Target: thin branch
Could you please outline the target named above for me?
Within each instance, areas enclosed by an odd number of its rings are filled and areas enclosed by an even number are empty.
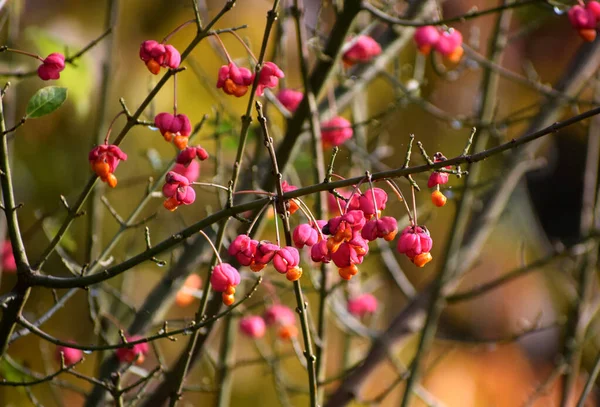
[[[229,314],[253,295],[262,281],[262,277],[260,277],[242,299],[232,305],[224,311],[201,321],[195,322],[184,328],[166,332],[162,332],[133,341],[128,341],[126,346],[131,346],[142,343],[146,343],[154,341],[158,339],[171,337],[175,335],[189,335],[190,332],[194,332],[212,323]],[[18,323],[22,325],[34,334],[47,341],[56,345],[64,346],[90,352],[119,349],[124,347],[124,343],[101,345],[82,345],[58,339],[43,331],[21,316],[18,319]]]
[[[500,6],[479,11],[473,10],[469,11],[465,14],[450,18],[438,20],[420,22],[412,20],[402,19],[391,16],[375,7],[367,1],[363,1],[361,5],[363,9],[367,11],[375,17],[384,22],[390,24],[408,27],[420,27],[434,25],[432,26],[444,25],[455,22],[460,22],[495,13],[509,9],[513,9],[534,4],[545,4],[545,1],[541,0],[524,0],[519,2],[511,3]]]
[[[119,264],[98,273],[78,278],[61,277],[37,274],[30,277],[30,283],[34,286],[40,286],[54,288],[65,288],[84,287],[107,280],[173,247],[199,231],[225,218],[250,210],[258,209],[267,204],[270,198],[262,198],[218,211],[147,250]],[[555,123],[545,128],[483,151],[465,156],[459,156],[432,165],[428,164],[405,168],[400,168],[371,174],[373,181],[403,177],[413,174],[439,169],[445,166],[453,166],[465,163],[475,163],[493,156],[539,139],[571,125],[594,116],[600,113],[600,106],[563,121]],[[357,184],[363,180],[365,176],[361,176],[338,181],[318,184],[284,193],[282,198],[287,200],[300,197],[321,191],[341,188]]]

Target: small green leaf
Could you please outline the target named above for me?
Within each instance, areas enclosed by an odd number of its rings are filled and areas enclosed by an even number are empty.
[[[29,101],[26,110],[27,119],[38,118],[51,113],[58,109],[63,104],[67,97],[67,88],[51,86],[38,90]]]
[[[58,232],[61,225],[57,219],[49,217],[44,219],[42,223],[42,227],[48,239],[51,240]],[[71,231],[67,231],[60,242],[61,247],[71,252],[75,252],[77,249],[77,242],[70,232]]]
[[[21,382],[25,381],[29,379],[29,377],[21,372],[20,370],[13,366],[7,360],[3,359],[0,362],[0,377],[7,381],[16,382]]]

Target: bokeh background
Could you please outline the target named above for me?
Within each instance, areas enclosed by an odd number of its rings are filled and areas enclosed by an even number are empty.
[[[134,111],[157,80],[138,59],[139,44],[146,39],[160,39],[175,27],[194,16],[189,0],[121,0],[114,40],[107,120],[98,124],[101,66],[106,56],[99,45],[63,72],[57,85],[69,87],[69,101],[53,115],[29,121],[14,134],[13,163],[17,201],[25,203],[19,214],[29,257],[38,257],[64,215],[58,196],[73,202],[91,174],[87,157],[98,131],[105,132],[112,117],[120,110],[118,100],[122,97]],[[572,264],[567,260],[550,265],[475,299],[450,306],[443,315],[440,331],[445,338],[437,341],[422,384],[441,406],[523,406],[554,368],[561,345],[561,326],[505,343],[501,340],[540,324],[564,321]],[[544,151],[547,164],[528,177],[528,188],[519,188],[461,288],[465,289],[493,279],[527,262],[547,254],[552,244],[573,242],[578,232],[586,135],[586,125],[575,125],[558,133]],[[341,114],[358,122],[388,110],[385,116],[355,130],[378,161],[374,169],[401,166],[410,132],[431,152],[442,151],[448,158],[461,153],[470,130],[460,119],[476,113],[482,70],[471,63],[455,77],[441,78],[409,45],[390,70],[404,85],[411,82],[415,66],[426,63],[420,96],[449,114],[451,121],[433,117],[417,103],[397,102],[398,94],[384,77],[376,80]],[[178,76],[178,109],[196,123],[207,113],[210,121],[197,138],[214,158],[202,163],[201,181],[228,180],[237,142],[240,117],[246,105],[246,99],[224,98],[214,87],[219,66],[226,62],[214,41],[203,41],[194,51],[187,70]],[[43,55],[56,51],[75,52],[104,31],[106,1],[51,0],[13,0],[0,11],[2,43]],[[516,10],[510,30],[514,35],[506,48],[502,66],[547,83],[555,83],[581,42],[560,9],[534,7]],[[127,216],[142,197],[149,177],[156,176],[175,153],[155,130],[138,125],[128,135],[121,146],[130,158],[118,168],[119,187],[104,194],[120,215]],[[417,289],[424,287],[438,269],[436,259],[441,257],[462,181],[452,178],[447,191],[449,205],[434,210],[427,191],[417,194],[421,223],[426,222],[434,238],[433,263],[419,270],[398,255],[400,267]],[[363,323],[371,329],[383,329],[406,301],[377,256],[371,256],[346,292],[374,292],[381,303],[378,312]],[[158,242],[215,210],[221,205],[213,190],[203,190],[195,204],[167,214],[159,197],[144,210],[144,216],[159,214],[150,224],[153,242]],[[231,405],[278,405],[270,370],[264,365],[235,363]],[[43,328],[52,335],[85,343],[96,343],[95,325],[88,310],[89,292],[81,291]],[[336,377],[346,367],[360,361],[369,347],[369,340],[349,333],[346,325],[331,317],[326,377]],[[218,23],[217,28],[249,25],[239,33],[256,53],[261,43],[269,0],[242,1]],[[148,261],[109,283],[133,307],[139,306],[166,269]],[[53,347],[30,335],[11,344],[10,356],[23,366],[39,372],[57,369]],[[290,344],[271,338],[264,339],[265,348],[282,355],[281,364],[292,390],[289,394],[291,405],[306,405],[305,374]],[[527,106],[533,116],[542,97],[532,90],[501,78],[497,114],[498,119]],[[20,80],[12,79],[5,106],[9,128],[23,116],[28,98],[45,83],[35,77]],[[201,363],[191,371],[187,384],[216,389],[214,361],[218,355],[222,330],[218,324]],[[334,17],[329,2],[307,1],[307,18],[314,46],[326,39]],[[284,13],[279,21],[287,36],[284,57],[277,62],[286,69],[285,87],[301,88],[292,22]],[[495,16],[487,16],[451,25],[462,31],[466,42],[484,54]],[[88,221],[83,216],[74,223],[61,246],[77,263],[84,264]],[[41,385],[32,390],[42,405],[81,406],[83,398],[75,392]],[[364,401],[379,396],[397,376],[392,365],[386,362],[371,376],[359,398]],[[367,165],[356,151],[344,147],[336,160],[336,173],[346,177],[362,175]],[[249,303],[257,314],[276,296],[283,303],[294,307],[293,293],[266,284]],[[115,262],[144,250],[144,229],[131,229],[113,254]],[[31,321],[53,305],[53,293],[35,289],[25,311]],[[294,168],[286,177],[297,185],[310,185],[311,156],[300,151]],[[475,6],[482,8],[494,7],[497,2],[452,0],[443,4],[444,17],[463,14]],[[146,120],[172,107],[173,87],[166,85],[144,116]],[[19,55],[1,54],[1,71],[34,69],[35,61]],[[234,342],[234,359],[240,362],[259,357],[250,339],[238,335]],[[0,387],[0,405],[18,406],[30,403],[22,389]],[[168,365],[185,346],[186,336],[176,341],[158,340]],[[187,392],[181,405],[211,405],[217,396],[211,392]],[[552,382],[534,406],[557,406],[560,381]],[[229,53],[242,64],[247,63],[247,53],[231,35],[222,36]],[[585,342],[583,370],[588,369],[600,346],[595,334]],[[396,348],[397,363],[407,365],[417,344],[414,338]],[[164,318],[192,318],[199,302],[186,307],[171,306]],[[176,34],[170,42],[181,51],[194,35],[193,24]],[[283,135],[285,122],[276,109],[268,109],[276,142]],[[107,212],[104,217],[101,238],[105,245],[119,227]],[[93,376],[102,354],[92,354],[76,369]],[[67,275],[68,271],[56,255],[43,268],[50,275]],[[485,164],[484,179],[491,181],[503,175],[497,159]],[[496,134],[501,140],[516,137],[526,128],[526,120]],[[97,292],[102,310],[110,314],[116,301],[105,290]],[[7,292],[17,280],[14,274],[4,272],[1,281],[0,292]],[[380,405],[396,405],[403,388],[397,385]],[[403,204],[392,199],[385,212],[402,219]],[[203,12],[211,17],[222,7],[223,1],[209,0]],[[224,117],[218,143],[214,139],[216,111]],[[8,378],[24,377],[3,363],[1,375]],[[263,230],[263,237],[274,239],[272,219]],[[356,25],[357,32],[368,25],[370,19],[362,15]],[[88,383],[67,377],[63,379],[89,390]],[[157,361],[151,356],[141,368],[151,370]],[[181,250],[160,256],[169,264]],[[309,303],[317,303],[306,281]],[[117,317],[125,327],[128,316],[125,311]],[[115,123],[115,133],[124,125],[122,118]],[[344,307],[342,295],[333,308]],[[347,73],[340,71],[332,86]],[[424,186],[426,174],[416,178]],[[406,194],[409,190],[406,182],[400,181]],[[206,265],[196,271],[204,277]],[[274,283],[284,281],[270,273]]]

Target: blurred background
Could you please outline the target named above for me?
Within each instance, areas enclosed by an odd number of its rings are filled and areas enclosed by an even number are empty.
[[[434,406],[524,406],[558,406],[560,381],[555,380],[542,387],[557,364],[575,262],[564,258],[481,296],[449,306],[443,315],[440,336],[428,361],[422,385]],[[29,121],[14,134],[13,163],[17,202],[25,203],[19,214],[29,258],[38,258],[65,215],[58,196],[73,202],[91,175],[87,155],[99,130],[104,135],[112,118],[120,111],[119,97],[134,111],[157,81],[138,58],[139,44],[146,39],[159,40],[194,14],[189,1],[129,0],[120,2],[114,40],[106,121],[98,123],[101,69],[106,57],[100,44],[64,71],[55,85],[69,87],[69,99],[59,111],[40,119]],[[423,143],[430,155],[439,150],[449,157],[460,155],[471,130],[467,119],[475,114],[479,101],[482,69],[467,60],[460,68],[442,77],[409,44],[388,70],[405,87],[420,81],[419,97],[447,113],[446,119],[428,114],[420,102],[410,101],[384,77],[376,79],[340,114],[356,122],[369,122],[355,128],[355,138],[338,154],[335,172],[345,177],[361,176],[368,165],[374,170],[401,167],[410,133]],[[527,187],[519,188],[459,291],[474,287],[548,254],[556,244],[570,245],[578,239],[586,146],[587,122],[558,132],[542,153],[547,163],[528,177]],[[201,164],[200,181],[226,183],[236,151],[240,121],[248,100],[226,97],[215,89],[217,71],[226,61],[213,40],[204,41],[196,48],[178,79],[178,111],[187,114],[194,124],[209,114],[208,123],[195,138],[212,156]],[[0,11],[2,43],[44,56],[54,51],[74,53],[105,31],[106,1],[52,0],[11,0]],[[528,7],[515,10],[502,66],[543,83],[555,83],[582,42],[559,7]],[[97,342],[97,323],[89,311],[90,301],[96,301],[101,312],[113,313],[113,303],[129,304],[108,322],[126,327],[133,309],[139,306],[178,254],[181,248],[162,255],[166,268],[149,261],[113,280],[103,289],[78,292],[43,328],[56,337],[85,344]],[[344,298],[354,293],[373,292],[380,302],[376,314],[359,322],[370,330],[382,330],[406,301],[378,256],[370,256],[342,295],[335,297],[330,315],[326,378],[334,378],[364,357],[371,341],[350,331],[345,321]],[[137,125],[120,146],[130,157],[118,167],[119,187],[102,191],[117,213],[126,218],[142,198],[150,177],[156,177],[176,153],[155,129]],[[445,192],[450,201],[443,209],[433,208],[427,189],[417,194],[420,222],[426,224],[434,238],[433,263],[420,270],[398,254],[395,259],[416,290],[423,288],[437,272],[463,181],[452,176]],[[260,357],[251,339],[238,335],[234,340],[232,405],[280,405],[269,366],[263,363],[239,363]],[[141,218],[158,213],[149,225],[154,244],[217,210],[222,203],[212,189],[199,191],[196,203],[170,214],[162,208],[162,198],[154,199],[144,210]],[[207,390],[185,393],[182,405],[212,405],[218,385],[214,375],[223,331],[218,323],[201,362],[191,372],[186,384]],[[218,23],[216,29],[248,24],[239,33],[257,54],[270,1],[242,1]],[[263,340],[265,348],[280,355],[291,406],[307,405],[305,373],[291,343],[280,341],[271,333]],[[58,368],[53,346],[30,334],[12,343],[9,356],[23,368],[50,373]],[[385,363],[370,377],[354,405],[397,405],[403,386],[390,387],[398,375],[392,363]],[[524,118],[536,114],[542,99],[536,91],[501,78],[496,116],[500,120],[526,107]],[[293,21],[283,12],[278,25],[285,34],[277,61],[287,75],[281,86],[302,90]],[[8,128],[22,118],[28,100],[44,83],[36,77],[12,80],[4,103]],[[306,1],[313,64],[318,46],[324,43],[335,17],[330,2]],[[268,272],[268,281],[248,303],[249,313],[261,314],[265,304],[277,301],[295,308],[292,291],[276,288],[286,280]],[[450,25],[462,31],[466,43],[483,55],[496,17],[492,15]],[[60,246],[78,264],[86,263],[87,219],[77,218]],[[42,385],[31,389],[42,406],[81,406],[84,398],[75,391]],[[143,229],[130,229],[112,255],[116,263],[145,250]],[[298,186],[311,185],[312,155],[302,149],[286,179]],[[34,289],[25,313],[33,321],[55,303],[52,292]],[[474,7],[482,9],[497,6],[497,2],[453,0],[443,3],[443,17],[462,15]],[[600,349],[594,322],[586,341],[579,388]],[[35,69],[32,58],[6,53],[0,55],[1,72]],[[172,109],[173,87],[167,84],[143,116],[151,121],[156,113]],[[19,406],[31,403],[23,389],[0,387],[0,405]],[[185,347],[186,336],[176,341],[157,340],[168,366]],[[241,65],[248,66],[248,56],[235,37],[221,35],[229,53]],[[497,130],[497,142],[520,136],[528,125],[525,119]],[[164,319],[193,319],[199,300],[185,307],[170,306]],[[396,348],[397,364],[407,366],[418,342],[414,337]],[[103,247],[120,227],[114,218],[105,212],[100,237]],[[483,188],[502,175],[499,159],[484,163]],[[268,111],[276,143],[285,132],[285,119],[273,108]],[[95,377],[102,353],[89,354],[77,370]],[[169,42],[182,51],[194,35],[193,24],[174,35]],[[59,256],[52,256],[43,271],[50,275],[69,275]],[[391,197],[385,214],[404,219],[404,205]],[[4,361],[0,373],[9,381],[27,377]],[[14,273],[2,273],[0,294],[10,290],[16,280]],[[214,16],[224,1],[206,1],[202,15]],[[353,73],[339,69],[327,93]],[[274,221],[268,220],[260,238],[274,239]],[[357,33],[370,24],[370,17],[361,13],[354,29]],[[552,327],[509,341],[537,324]],[[90,384],[65,375],[64,380],[88,391]],[[158,361],[149,356],[138,374],[151,370]],[[309,304],[316,307],[317,297],[305,280]],[[258,131],[252,127],[249,151],[254,152]],[[325,93],[321,99],[334,111],[336,107]],[[399,182],[406,195],[411,191],[405,179]],[[591,97],[595,81],[580,97]],[[415,178],[424,188],[427,173]],[[123,118],[116,120],[114,135],[124,123]],[[389,11],[401,11],[405,5],[398,2]],[[384,29],[378,26],[371,33],[375,39]],[[195,271],[204,278],[207,264]],[[375,162],[364,160],[365,148]],[[336,389],[335,379],[325,391]],[[593,396],[586,405],[597,405]],[[109,293],[121,292],[119,300]],[[567,117],[577,112],[568,108]],[[420,399],[414,405],[428,405]]]

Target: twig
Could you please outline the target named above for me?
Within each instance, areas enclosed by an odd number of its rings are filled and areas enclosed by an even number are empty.
[[[595,361],[591,372],[586,382],[580,397],[576,406],[577,407],[584,407],[586,400],[593,388],[597,378],[600,372],[600,354],[598,354]]]
[[[184,229],[179,233],[166,239],[162,242],[122,263],[109,268],[102,272],[78,278],[69,278],[37,274],[32,275],[29,282],[34,286],[41,286],[53,288],[65,288],[84,287],[107,280],[162,252],[171,248],[203,229],[223,219],[246,211],[260,208],[269,202],[269,198],[262,198],[250,202],[223,209]],[[413,174],[439,169],[445,166],[453,166],[465,163],[475,163],[509,150],[515,149],[520,146],[532,142],[573,124],[594,116],[600,113],[600,106],[563,121],[555,123],[545,128],[483,151],[465,156],[459,156],[432,165],[428,164],[373,173],[372,177],[373,181],[402,177]],[[341,188],[357,184],[363,180],[365,176],[361,176],[338,181],[318,184],[284,193],[283,198],[287,200],[326,190]]]
[[[78,361],[72,364],[66,365],[61,366],[61,368],[55,372],[51,374],[41,378],[27,382],[23,381],[19,382],[14,381],[0,380],[0,386],[22,387],[23,386],[32,386],[40,384],[47,383],[51,381],[56,377],[64,372],[70,371],[74,367],[82,362],[83,362],[83,358]]]
[[[295,0],[291,12],[295,22],[296,29],[297,47],[301,55],[299,61],[302,78],[308,104],[312,154],[315,165],[313,175],[314,182],[325,181],[330,178],[330,174],[326,177],[324,166],[324,161],[318,107],[311,83],[308,64],[309,64],[308,39],[303,18],[304,14],[304,8],[302,0]],[[322,380],[325,370],[325,346],[327,334],[327,315],[326,311],[328,283],[328,275],[331,268],[321,262],[320,269],[321,274],[317,325],[317,336],[320,342],[316,344],[315,363],[316,381]],[[315,197],[314,211],[317,219],[323,219],[326,212],[326,199],[323,193],[317,193]],[[330,170],[333,171],[333,164],[337,150],[332,155]],[[318,402],[322,400],[323,391],[317,393]]]
[[[300,318],[305,350],[304,355],[306,359],[310,397],[310,406],[317,407],[317,394],[318,390],[315,366],[316,358],[313,352],[308,317],[307,305],[304,299],[299,278],[293,282],[297,306],[296,310]],[[282,184],[282,175],[278,166],[276,153],[273,144],[273,139],[269,136],[267,124],[267,120],[263,113],[262,106],[257,100],[256,107],[258,116],[258,120],[262,130],[264,139],[264,143],[268,150],[271,161],[273,174],[278,181],[276,185],[277,193],[277,210],[283,222],[285,239],[287,246],[292,246],[292,241],[289,220],[289,212],[286,208]]]
[[[10,166],[8,144],[3,106],[3,99],[0,95],[0,170],[3,174],[0,178],[7,229],[11,244],[16,264],[17,272],[17,282],[15,286],[12,290],[14,297],[8,304],[4,310],[0,324],[0,357],[4,355],[7,349],[10,338],[14,330],[17,317],[21,314],[31,289],[27,280],[32,274],[26,254],[19,225],[15,202],[12,176]]]
[[[212,323],[229,314],[246,301],[253,295],[262,281],[260,277],[242,299],[232,305],[224,311],[201,321],[197,321],[184,328],[174,330],[167,332],[162,332],[133,341],[127,341],[128,346],[132,346],[137,344],[151,342],[163,338],[168,338],[177,335],[187,335],[191,332],[194,332]],[[18,322],[34,334],[47,341],[56,345],[64,346],[89,352],[118,349],[124,347],[123,343],[102,345],[82,345],[58,339],[40,329],[23,317],[19,317]]]
[[[598,245],[596,241],[591,250],[582,257],[583,261],[579,269],[578,286],[578,296],[576,302],[572,304],[569,314],[569,320],[563,346],[563,354],[568,367],[562,388],[561,399],[561,407],[566,407],[574,392],[580,367],[584,337],[591,317],[586,317],[594,294],[596,268],[598,260]],[[600,158],[600,121],[595,117],[591,122],[588,137],[587,154],[585,167],[580,226],[580,235],[584,236],[594,229],[594,208]],[[596,84],[595,95],[595,102],[600,101],[600,87]]]
[[[420,27],[432,25],[434,26],[443,25],[454,22],[461,22],[483,16],[500,12],[506,10],[534,4],[545,4],[545,2],[541,0],[525,0],[513,3],[505,4],[500,6],[479,11],[470,11],[465,14],[450,18],[438,20],[427,21],[421,22],[393,17],[378,9],[367,1],[362,1],[362,8],[367,11],[375,17],[386,23],[396,25],[408,27]]]

